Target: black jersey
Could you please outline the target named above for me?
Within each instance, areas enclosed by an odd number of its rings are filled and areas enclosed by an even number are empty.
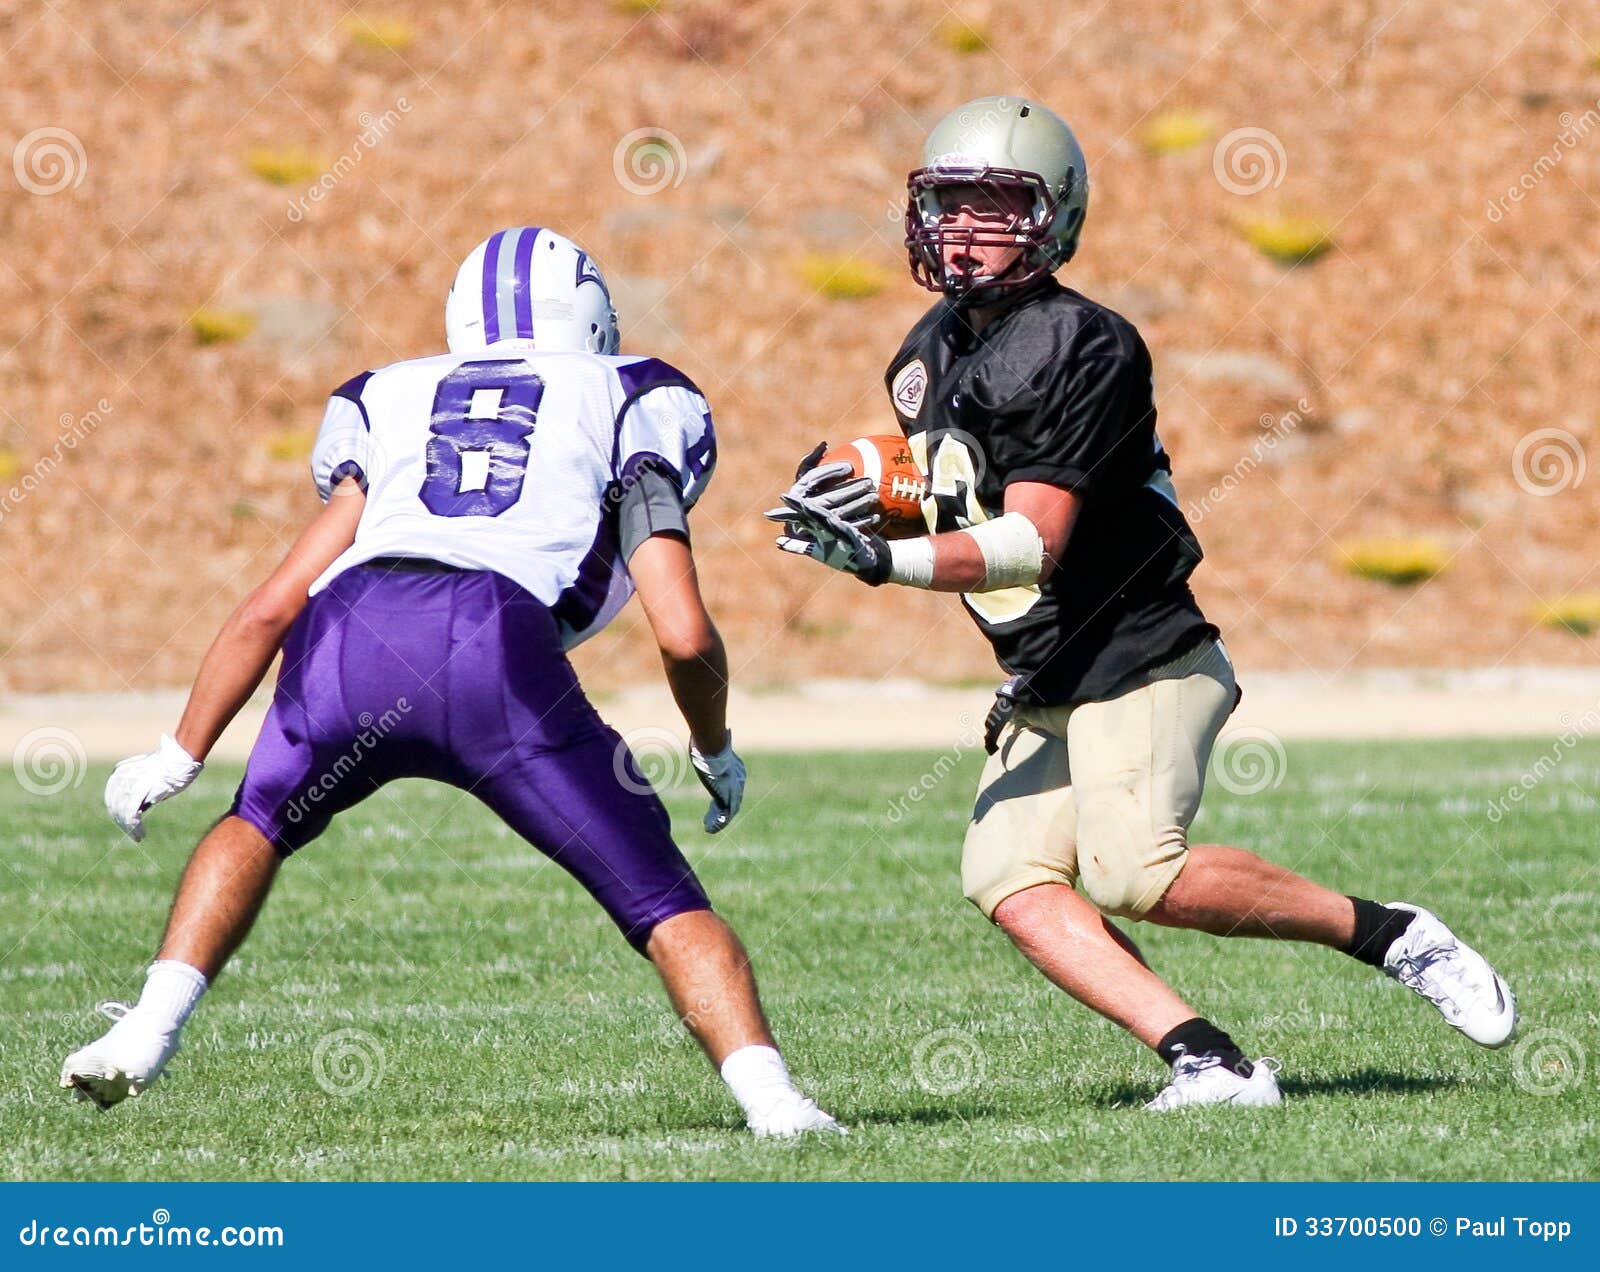
[[[959,530],[1003,514],[1005,488],[1014,481],[1041,482],[1074,491],[1083,502],[1063,558],[1045,584],[962,595],[1005,670],[1020,676],[1024,699],[1053,705],[1102,698],[1132,674],[1176,656],[1215,631],[1200,612],[1187,581],[1202,553],[1172,491],[1170,462],[1156,435],[1150,354],[1135,328],[1123,317],[1048,278],[1012,303],[976,335],[960,310],[941,300],[914,327],[888,369],[886,384],[905,435],[928,474],[937,531]]]

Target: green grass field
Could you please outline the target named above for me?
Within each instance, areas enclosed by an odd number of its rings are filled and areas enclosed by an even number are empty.
[[[1523,1041],[1495,1054],[1475,1049],[1407,991],[1330,951],[1150,929],[1137,934],[1153,964],[1251,1050],[1281,1058],[1287,1103],[1278,1110],[1201,1110],[1160,1119],[1139,1110],[1165,1072],[1150,1053],[1047,986],[960,897],[955,864],[980,757],[968,755],[897,817],[891,802],[936,768],[934,755],[755,757],[745,814],[718,840],[700,834],[698,788],[668,792],[675,825],[716,901],[751,946],[776,1028],[803,1083],[853,1128],[849,1138],[781,1145],[752,1141],[722,1087],[671,1017],[653,976],[570,880],[456,791],[422,782],[394,787],[345,818],[287,868],[254,936],[202,1005],[166,1078],[147,1095],[103,1115],[55,1087],[60,1058],[102,1028],[95,1001],[135,995],[190,843],[225,806],[239,773],[212,768],[188,795],[156,811],[144,846],[121,842],[100,809],[101,770],[54,798],[0,786],[6,838],[0,897],[0,1175],[13,1179],[876,1179],[1594,1178],[1600,1158],[1600,859],[1595,828],[1600,744],[1569,750],[1522,804],[1494,825],[1485,808],[1550,748],[1529,742],[1292,746],[1281,786],[1234,796],[1213,782],[1195,839],[1240,842],[1348,892],[1425,902],[1492,957],[1520,993]]]

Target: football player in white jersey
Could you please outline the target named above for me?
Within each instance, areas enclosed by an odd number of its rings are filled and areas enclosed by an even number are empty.
[[[719,832],[738,811],[746,776],[726,725],[727,657],[697,585],[686,517],[715,467],[715,439],[707,402],[684,374],[655,359],[621,356],[610,294],[594,261],[573,242],[547,229],[520,226],[491,235],[462,264],[445,309],[449,354],[400,363],[352,378],[331,396],[311,460],[323,506],[278,567],[232,614],[205,657],[178,728],[152,752],[121,762],[105,790],[111,817],[137,841],[145,811],[191,784],[211,747],[283,649],[276,694],[230,812],[200,843],[185,870],[160,950],[136,1005],[105,1005],[116,1022],[104,1036],[66,1058],[60,1083],[105,1108],[150,1086],[177,1049],[183,1022],[250,928],[283,861],[323,831],[332,818],[396,777],[429,777],[472,793],[579,880],[662,977],[676,1010],[722,1074],[758,1136],[838,1129],[835,1121],[795,1087],[770,1033],[743,946],[719,917],[671,837],[667,813],[620,738],[600,720],[580,689],[565,651],[603,628],[637,589],[691,737],[691,762],[712,796],[704,829]]]

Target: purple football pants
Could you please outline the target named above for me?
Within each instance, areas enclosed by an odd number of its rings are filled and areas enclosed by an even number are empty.
[[[559,642],[556,624],[548,608],[504,576],[488,572],[421,572],[368,566],[348,569],[309,602],[288,634],[275,695],[232,809],[287,856],[322,833],[333,817],[396,778],[421,777],[446,782],[476,796],[520,835],[575,876],[641,953],[655,925],[679,913],[710,908],[704,890],[672,839],[666,811],[616,732],[604,724],[585,697]]]

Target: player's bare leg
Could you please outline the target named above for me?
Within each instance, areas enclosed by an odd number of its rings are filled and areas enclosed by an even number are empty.
[[[1127,1030],[1173,1065],[1174,1080],[1148,1107],[1161,1111],[1193,1104],[1230,1103],[1255,1106],[1277,1104],[1281,1098],[1271,1064],[1251,1063],[1228,1035],[1201,1016],[1146,964],[1132,941],[1106,921],[1092,905],[1066,884],[1044,883],[1013,893],[996,907],[993,918],[1016,946],[1047,978],[1078,1001]]]
[[[281,858],[257,828],[235,815],[220,821],[199,844],[185,869],[173,905],[158,959],[185,963],[209,979],[214,978],[250,930],[275,879]]]
[[[1513,1037],[1517,1022],[1516,1000],[1507,983],[1482,955],[1462,941],[1432,912],[1403,902],[1378,903],[1336,893],[1241,848],[1215,845],[1192,845],[1182,872],[1144,918],[1161,925],[1204,931],[1214,935],[1280,938],[1323,944],[1377,967],[1435,1005],[1451,1025],[1482,1046],[1500,1047]]]
[[[157,1079],[179,1047],[180,1030],[210,982],[250,930],[275,877],[280,858],[259,831],[237,817],[227,817],[204,837],[184,870],[159,956],[149,971],[141,998],[132,1008],[120,1003],[102,1003],[101,1010],[116,1022],[105,1035],[70,1055],[62,1067],[61,1084],[104,1109],[141,1092]]]
[[[994,919],[1015,945],[1047,978],[1078,1001],[1116,1023],[1153,1049],[1175,1027],[1199,1014],[1146,965],[1094,907],[1068,885],[1044,883],[1013,894],[996,907]]]
[[[1197,930],[1214,935],[1268,937],[1317,943],[1340,949],[1348,948],[1357,931],[1353,899],[1320,885],[1244,849],[1218,845],[1192,845],[1183,869],[1159,902],[1145,916],[1145,920],[1165,926]]]
[[[748,1126],[759,1136],[790,1136],[809,1131],[840,1131],[837,1122],[795,1087],[765,1020],[747,953],[730,926],[708,909],[683,912],[660,923],[652,932],[645,950],[659,972],[678,1016],[716,1066],[745,1113]]]
[[[665,921],[655,928],[645,950],[661,977],[676,1012],[714,1065],[719,1067],[737,1049],[750,1045],[776,1046],[761,1007],[748,956],[734,931],[711,910],[684,912]]]

